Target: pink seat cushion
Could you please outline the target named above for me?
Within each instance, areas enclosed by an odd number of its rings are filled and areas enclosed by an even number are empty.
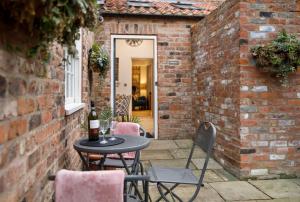
[[[78,201],[95,202],[123,202],[123,198],[124,180],[125,174],[122,170],[104,171],[84,171],[86,172],[79,171],[75,171],[61,170],[56,174],[55,185],[55,202],[74,202]]]
[[[130,122],[118,122],[114,131],[114,134],[117,135],[125,135],[123,134],[135,136],[140,136],[140,128],[139,124]],[[135,152],[127,152],[129,153],[124,153],[122,154],[125,159],[134,159],[135,157]],[[112,158],[119,158],[119,155],[115,154],[112,154],[107,156],[107,157]]]

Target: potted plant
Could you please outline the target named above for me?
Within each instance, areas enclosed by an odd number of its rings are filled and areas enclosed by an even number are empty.
[[[95,0],[54,1],[41,1],[39,0],[23,1],[0,0],[0,28],[6,31],[1,33],[1,36],[7,49],[8,50],[25,55],[30,58],[37,56],[44,61],[48,61],[50,54],[50,48],[53,42],[55,41],[62,45],[68,47],[69,53],[74,53],[75,40],[79,37],[78,33],[80,28],[87,28],[91,29],[95,26],[97,19],[97,6]]]
[[[267,72],[272,76],[279,79],[282,86],[286,86],[288,83],[288,76],[289,74],[297,71],[297,68],[300,64],[300,42],[295,35],[287,34],[284,30],[278,34],[277,38],[270,43],[264,46],[258,46],[251,48],[251,52],[256,62],[257,67],[265,72]]]
[[[108,53],[104,47],[97,44],[93,44],[91,49],[89,51],[89,67],[93,69],[95,71],[99,72],[100,80],[104,80],[107,74],[109,67],[109,57]]]

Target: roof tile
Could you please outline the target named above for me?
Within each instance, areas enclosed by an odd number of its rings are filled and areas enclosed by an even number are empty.
[[[100,8],[101,12],[104,13],[122,14],[139,15],[165,15],[188,16],[203,16],[208,14],[218,6],[221,2],[212,1],[204,0],[201,2],[198,1],[194,3],[191,2],[196,9],[188,8],[180,8],[175,5],[171,1],[155,0],[148,0],[148,2],[151,2],[151,7],[135,6],[130,5],[129,7],[127,4],[127,0],[106,0],[105,5]],[[134,3],[137,4],[139,3]]]

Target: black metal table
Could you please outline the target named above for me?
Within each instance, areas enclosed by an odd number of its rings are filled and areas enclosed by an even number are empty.
[[[118,154],[123,164],[126,171],[129,175],[134,174],[135,168],[137,166],[141,150],[149,146],[150,142],[148,138],[140,136],[124,135],[116,135],[114,136],[122,138],[125,140],[123,143],[116,145],[111,146],[99,147],[84,146],[80,144],[80,141],[84,139],[84,138],[80,139],[75,142],[73,146],[74,148],[78,153],[84,165],[85,170],[89,170],[89,159],[84,157],[83,153],[87,153],[100,154],[102,155],[98,165],[100,169],[103,169],[105,160],[107,155],[110,154]],[[131,173],[126,162],[122,154],[128,152],[136,152],[136,154],[133,163]],[[134,186],[139,198],[141,199],[141,195],[138,190],[137,186],[134,182],[133,185]]]
[[[84,146],[80,144],[80,142],[83,138],[79,140],[76,141],[73,146],[74,148],[78,153],[83,163],[86,170],[89,170],[89,164],[88,159],[84,157],[85,156],[81,153],[88,153],[101,154],[102,156],[99,165],[100,169],[102,169],[107,155],[110,154],[118,154],[128,174],[131,174],[124,158],[122,154],[124,153],[131,152],[136,152],[136,153],[133,166],[134,165],[136,165],[139,157],[140,150],[141,150],[149,146],[150,142],[151,141],[147,138],[139,136],[125,135],[116,135],[116,137],[119,137],[124,139],[125,140],[123,143],[116,145],[111,146],[99,147]]]

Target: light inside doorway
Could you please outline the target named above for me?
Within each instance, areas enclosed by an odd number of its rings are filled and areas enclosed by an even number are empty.
[[[135,116],[139,117],[141,121],[141,125],[146,131],[148,136],[154,137],[154,94],[153,96],[154,88],[153,75],[154,45],[154,41],[149,39],[142,39],[137,43],[129,43],[127,39],[115,39],[115,59],[114,66],[115,97],[117,98],[122,96],[119,95],[125,95],[130,98],[129,111],[129,116]]]

